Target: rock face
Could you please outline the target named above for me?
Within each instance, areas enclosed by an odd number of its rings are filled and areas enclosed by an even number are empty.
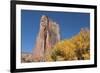
[[[60,40],[59,25],[57,23],[50,19],[49,18],[48,16],[42,15],[40,21],[40,27],[37,37],[36,41],[35,48],[33,48],[33,52],[32,57],[33,55],[33,61],[39,62],[40,61],[44,62],[46,60],[45,57],[46,55],[50,53],[51,48],[59,41],[60,41]]]

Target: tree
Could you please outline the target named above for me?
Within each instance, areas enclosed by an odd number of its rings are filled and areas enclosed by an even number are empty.
[[[52,47],[52,50],[50,54],[48,55],[49,57],[49,59],[48,59],[46,60],[49,61],[51,60],[48,60],[51,59],[53,60],[50,61],[59,61],[70,60],[85,60],[90,59],[90,34],[89,29],[85,28],[86,29],[81,29],[81,31],[76,35],[69,39],[66,39],[59,42],[55,45]]]

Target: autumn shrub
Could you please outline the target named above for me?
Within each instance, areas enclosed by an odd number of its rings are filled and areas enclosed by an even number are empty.
[[[69,39],[62,40],[52,47],[51,54],[47,55],[48,57],[47,56],[47,61],[58,61],[73,60],[85,60],[90,59],[90,33],[89,29],[85,28],[86,29],[81,29],[81,31],[76,35]]]

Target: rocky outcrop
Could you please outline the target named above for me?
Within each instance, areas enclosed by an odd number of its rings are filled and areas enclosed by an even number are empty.
[[[32,57],[33,55],[33,61],[39,62],[40,61],[44,62],[46,58],[45,57],[46,55],[50,53],[52,47],[59,41],[60,41],[59,26],[59,25],[48,17],[49,16],[42,15],[40,21],[40,27],[37,37],[36,41],[35,48],[33,48],[33,52]]]
[[[29,62],[33,62],[32,55],[31,53],[21,53],[21,62],[24,63]]]

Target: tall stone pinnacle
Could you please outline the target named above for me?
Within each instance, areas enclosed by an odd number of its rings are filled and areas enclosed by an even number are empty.
[[[37,62],[41,61],[45,61],[46,59],[45,60],[45,55],[49,54],[52,48],[60,39],[59,29],[59,25],[55,22],[50,19],[49,18],[48,16],[44,15],[42,15],[40,21],[40,27],[37,37],[36,41],[35,48],[33,48],[33,60]]]

